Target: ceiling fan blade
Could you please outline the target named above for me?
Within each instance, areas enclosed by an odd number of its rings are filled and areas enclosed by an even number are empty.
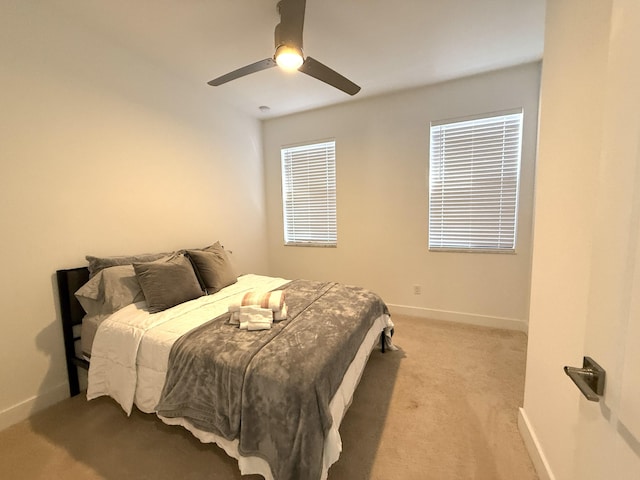
[[[296,47],[302,50],[303,42],[303,29],[306,4],[306,0],[282,0],[278,2],[277,7],[281,20],[275,29],[275,48],[284,45],[291,47]]]
[[[263,70],[276,66],[276,61],[272,58],[268,58],[243,67],[209,81],[208,84],[212,86],[217,86],[238,78]]]
[[[361,87],[352,82],[345,77],[311,57],[307,56],[302,66],[297,70],[335,87],[336,88],[352,96],[360,91]]]

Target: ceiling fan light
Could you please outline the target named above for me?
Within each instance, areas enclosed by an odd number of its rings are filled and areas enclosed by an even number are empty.
[[[302,65],[304,61],[301,50],[297,48],[284,45],[282,45],[277,48],[275,56],[275,60],[278,66],[285,70],[296,70]]]

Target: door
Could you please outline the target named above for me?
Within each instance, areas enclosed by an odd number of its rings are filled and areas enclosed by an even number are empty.
[[[594,479],[639,480],[638,461],[640,457],[640,53],[640,2],[636,0],[613,0],[606,70],[600,165],[596,194],[595,230],[593,240],[584,354],[591,357],[607,371],[605,393],[599,404],[586,401],[580,403],[576,433],[576,452],[573,469],[576,479]]]

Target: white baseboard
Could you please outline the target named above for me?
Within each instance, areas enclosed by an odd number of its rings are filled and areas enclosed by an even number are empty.
[[[28,418],[35,413],[59,402],[69,397],[69,385],[65,382],[44,393],[32,397],[11,407],[0,412],[0,431],[5,429]]]
[[[391,313],[401,314],[430,319],[468,324],[496,328],[520,331],[526,333],[528,332],[528,324],[525,320],[490,316],[459,312],[455,312],[400,305],[388,304]]]
[[[554,476],[538,441],[536,434],[528,420],[526,413],[523,408],[520,408],[518,418],[518,426],[520,434],[525,444],[540,480],[555,480],[555,476]]]

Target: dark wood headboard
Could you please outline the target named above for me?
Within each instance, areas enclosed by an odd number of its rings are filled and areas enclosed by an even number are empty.
[[[88,369],[89,362],[86,360],[77,356],[75,349],[75,342],[81,339],[79,336],[74,335],[73,327],[82,323],[85,312],[76,298],[74,293],[89,280],[89,272],[87,267],[76,268],[56,271],[58,291],[63,328],[63,333],[67,365],[70,392],[71,396],[79,395],[80,390],[77,367]]]

